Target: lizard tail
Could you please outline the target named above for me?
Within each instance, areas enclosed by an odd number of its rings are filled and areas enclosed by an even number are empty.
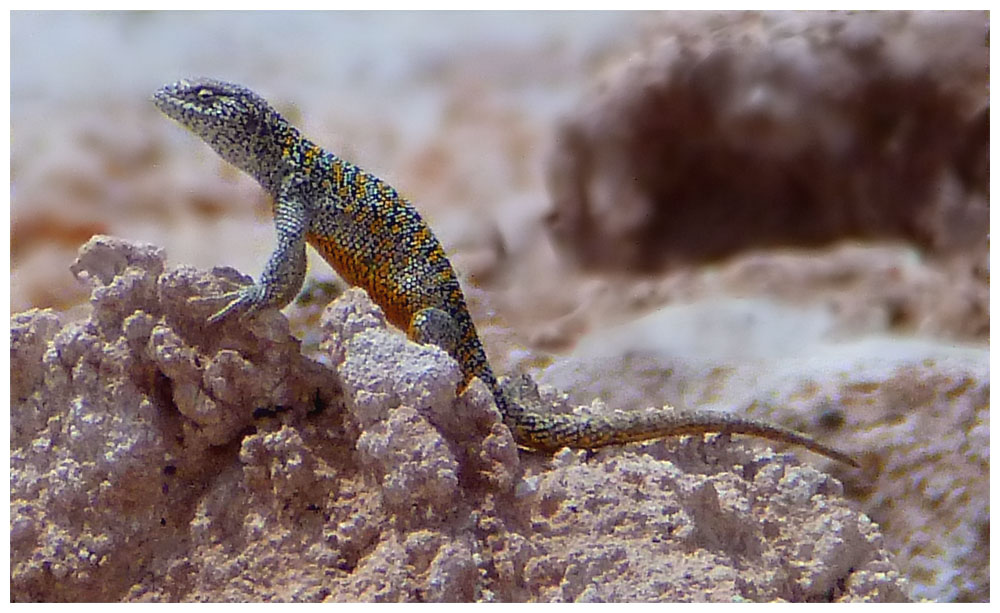
[[[853,458],[795,431],[778,426],[722,413],[695,413],[676,411],[671,409],[628,411],[612,411],[607,414],[584,417],[566,414],[543,414],[529,411],[507,402],[506,420],[518,443],[526,447],[553,452],[562,447],[590,449],[673,436],[718,433],[750,435],[778,442],[800,445],[814,452],[854,467],[860,466]]]

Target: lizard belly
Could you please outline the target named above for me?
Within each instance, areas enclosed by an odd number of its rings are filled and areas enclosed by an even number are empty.
[[[358,258],[358,254],[363,252],[353,246],[341,244],[338,240],[327,235],[307,233],[307,240],[323,257],[326,262],[349,284],[365,289],[373,301],[381,307],[390,323],[403,330],[407,330],[414,311],[406,299],[405,295],[395,290],[389,261],[371,263]]]

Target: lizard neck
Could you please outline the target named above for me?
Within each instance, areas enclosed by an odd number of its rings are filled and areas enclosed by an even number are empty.
[[[277,197],[284,178],[289,174],[297,171],[296,160],[301,159],[300,151],[313,146],[302,137],[298,130],[272,109],[268,108],[265,114],[248,118],[244,124],[245,129],[231,141],[226,134],[215,134],[216,138],[209,141],[210,145],[227,161],[253,177],[273,196]]]

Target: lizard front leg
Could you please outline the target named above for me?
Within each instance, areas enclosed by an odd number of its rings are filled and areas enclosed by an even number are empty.
[[[283,308],[298,294],[303,284],[306,271],[305,230],[307,225],[306,208],[299,202],[286,196],[279,196],[275,210],[275,224],[277,232],[277,245],[257,282],[223,294],[196,299],[201,302],[226,300],[228,304],[208,318],[210,323],[217,323],[235,313],[241,319],[267,308]]]

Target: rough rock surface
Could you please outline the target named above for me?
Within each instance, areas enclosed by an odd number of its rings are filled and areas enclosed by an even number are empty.
[[[226,288],[233,271],[164,270],[163,251],[97,236],[84,246],[72,270],[93,285],[90,317],[64,326],[52,311],[28,311],[12,317],[11,595],[14,600],[84,600],[408,600],[906,600],[906,584],[891,562],[877,527],[844,500],[841,483],[812,467],[770,452],[756,453],[727,437],[686,438],[589,454],[565,450],[551,456],[518,453],[484,386],[477,383],[456,399],[457,366],[442,351],[408,342],[359,291],[349,291],[324,314],[325,363],[304,358],[279,312],[211,327],[203,323],[215,305],[187,301]]]
[[[246,501],[229,488],[239,483],[227,477],[242,467],[235,460],[242,447],[268,447],[267,462],[294,475],[293,461],[277,442],[252,437],[255,407],[288,407],[291,415],[331,401],[338,385],[327,369],[302,357],[282,315],[272,312],[245,326],[233,323],[212,330],[201,323],[212,307],[189,307],[187,297],[219,288],[221,279],[184,268],[164,272],[164,255],[161,249],[96,236],[82,248],[72,272],[93,284],[90,318],[63,326],[53,312],[34,310],[12,316],[11,355],[11,591],[13,600],[115,600],[127,597],[141,577],[154,578],[166,597],[184,593],[192,568],[185,554],[197,543],[209,543],[219,537],[208,528],[221,514],[237,514]],[[294,488],[302,479],[283,478],[277,487]]]
[[[846,238],[904,239],[936,251],[962,250],[982,244],[988,229],[988,16],[984,13],[740,13],[669,15],[650,28],[647,44],[606,76],[560,129],[548,174],[552,208],[547,222],[554,237],[573,262],[588,268],[652,271],[683,263],[717,259],[752,248],[780,245],[815,246]]]
[[[665,308],[630,324],[587,336],[574,352],[538,375],[542,382],[573,391],[571,400],[582,401],[597,397],[617,409],[639,408],[659,399],[687,409],[710,408],[743,412],[802,431],[859,459],[866,468],[852,472],[820,458],[809,458],[843,480],[848,496],[879,524],[903,574],[909,578],[914,597],[946,601],[989,601],[989,347],[887,335],[840,339],[834,317],[822,307],[803,309],[759,299],[722,299]]]

